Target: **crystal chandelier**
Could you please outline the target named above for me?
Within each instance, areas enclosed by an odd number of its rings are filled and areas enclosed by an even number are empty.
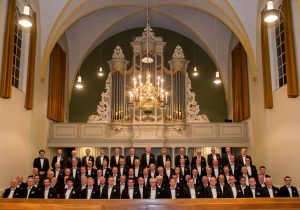
[[[146,81],[144,85],[142,82],[142,77],[140,74],[138,77],[138,81],[134,76],[133,81],[134,88],[129,92],[129,104],[136,107],[141,109],[146,115],[148,115],[152,114],[153,110],[153,108],[158,107],[165,107],[165,106],[168,102],[168,92],[164,90],[163,85],[164,81],[163,78],[157,77],[157,83],[156,87],[155,85],[151,83],[151,75],[149,71],[147,71],[146,74]]]

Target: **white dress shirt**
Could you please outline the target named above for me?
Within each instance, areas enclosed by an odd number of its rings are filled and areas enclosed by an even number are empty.
[[[246,165],[246,161],[245,163],[246,159],[246,155],[244,155],[242,156],[243,160],[243,164]]]
[[[164,156],[163,154],[163,166],[165,166],[166,158],[165,154]]]
[[[135,167],[135,177],[138,177],[139,171],[139,167]]]
[[[128,190],[128,194],[130,199],[133,199],[134,190],[133,187],[130,187]]]
[[[191,198],[194,199],[196,198],[196,194],[194,186],[192,189],[190,186],[190,190]]]
[[[201,176],[202,169],[200,164],[199,166],[198,164],[197,168],[199,177],[200,176]]]
[[[16,188],[11,188],[10,192],[7,198],[13,198],[14,193]]]
[[[86,163],[88,163],[89,159],[90,156],[86,156]],[[102,164],[102,163],[101,162],[101,164]]]
[[[141,197],[142,200],[143,198],[143,186],[141,185],[139,185],[139,189]]]
[[[91,197],[93,188],[92,187],[88,187],[87,192],[87,199],[90,199]]]
[[[211,155],[213,156],[213,160],[217,159],[217,158],[216,154]]]
[[[42,169],[44,165],[44,158],[40,158],[40,163]]]
[[[235,174],[235,164],[232,164],[231,162],[230,167],[231,165],[232,174]]]
[[[146,155],[146,160],[147,166],[149,166],[150,158],[150,154],[148,152]]]
[[[28,187],[27,190],[27,197],[26,197],[28,200],[30,193],[30,192],[32,188],[33,187]]]
[[[255,190],[256,189],[251,187],[251,191],[252,191],[253,198],[256,198]]]
[[[176,191],[175,187],[170,187],[171,193],[171,195],[172,199],[176,199]]]
[[[131,161],[131,165],[135,164],[134,163],[134,156],[130,156]]]
[[[125,188],[125,184],[121,184],[120,182],[120,194],[122,194],[122,193]]]
[[[66,191],[65,195],[65,199],[69,199],[72,189],[73,188],[68,188]]]
[[[76,168],[72,168],[72,175],[75,180],[77,169]]]
[[[216,187],[212,187],[211,185],[211,189],[213,197],[213,198],[217,198],[217,192]]]
[[[219,174],[219,170],[218,167],[214,167],[214,173],[216,178],[217,178]]]
[[[171,175],[171,169],[170,168],[166,168],[166,173],[168,177],[169,179]]]
[[[236,198],[237,196],[237,190],[235,185],[231,185],[231,188],[233,193],[233,197]]]
[[[112,186],[108,186],[108,199],[110,199],[112,190],[114,188]]]
[[[270,198],[274,198],[273,188],[271,187],[269,187],[267,188],[269,192]]]
[[[124,167],[125,166],[120,166],[120,175],[122,176],[123,175]]]
[[[287,188],[289,193],[290,197],[293,197],[292,190],[291,186],[288,186],[286,185]]]
[[[50,187],[46,188],[45,186],[44,195],[44,199],[48,199],[48,196]]]
[[[150,199],[156,199],[156,188],[151,188],[150,197]]]
[[[249,176],[252,176],[252,172],[251,167],[249,164],[247,167],[246,165]]]
[[[115,158],[116,164],[120,163],[119,162],[119,155],[116,155]]]
[[[61,157],[62,156],[57,156],[57,163],[60,163]]]

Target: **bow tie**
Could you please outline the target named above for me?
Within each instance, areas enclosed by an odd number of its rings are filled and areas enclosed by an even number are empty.
[[[132,187],[127,188],[130,190],[131,190],[134,188]]]
[[[90,190],[94,188],[92,187],[87,188]]]
[[[72,190],[72,188],[67,188],[67,190]]]
[[[194,187],[190,187],[190,189],[194,189]]]
[[[45,158],[39,158],[43,160]]]
[[[113,188],[113,186],[108,186],[108,188]]]
[[[156,188],[151,188],[152,191],[156,190]]]
[[[172,190],[173,190],[177,189],[174,187],[169,188]]]
[[[11,188],[11,191],[14,191],[15,189],[16,188]]]

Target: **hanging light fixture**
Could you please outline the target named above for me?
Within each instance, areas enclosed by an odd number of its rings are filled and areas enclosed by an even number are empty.
[[[196,66],[196,62],[195,49],[195,42],[194,44],[194,66],[192,75],[195,77],[197,77],[199,74]]]
[[[103,77],[104,75],[104,73],[101,65],[100,64],[99,70],[97,75],[100,77]],[[102,48],[100,48],[100,58],[102,58]]]
[[[81,89],[84,87],[82,80],[82,78],[80,73],[81,69],[81,67],[80,65],[79,72],[77,80],[77,83],[75,85],[76,88],[80,90]],[[80,59],[82,56],[82,29],[80,32]],[[80,24],[80,28],[82,28],[82,18],[81,16]]]
[[[147,12],[146,23],[147,21],[146,30],[146,54],[142,59],[141,61],[146,64],[148,64],[153,63],[154,59],[150,57],[149,52],[149,41],[150,31],[151,29],[149,23],[149,0],[147,0]]]
[[[277,19],[278,21],[279,15],[279,10],[275,9],[274,8],[273,0],[269,0],[267,3],[267,9],[264,13],[264,21],[267,23],[274,23]]]
[[[214,82],[217,86],[218,85],[222,83],[222,81],[220,77],[220,74],[218,70],[218,66],[216,62],[216,67],[217,69]],[[217,59],[218,50],[217,45],[217,35],[216,20],[216,16],[215,19],[215,51],[216,55],[215,55]]]
[[[30,15],[30,8],[29,3],[27,0],[27,5],[25,5],[23,10],[23,14],[20,14],[18,17],[18,21],[19,25],[20,25],[25,28],[29,28],[32,27],[32,19]]]

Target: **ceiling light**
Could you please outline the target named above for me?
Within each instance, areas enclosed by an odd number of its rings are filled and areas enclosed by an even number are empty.
[[[220,75],[218,70],[216,73],[216,76],[214,82],[217,86],[218,85],[222,83],[222,80],[220,79]]]
[[[267,23],[272,23],[276,21],[277,19],[278,21],[279,15],[279,10],[275,9],[274,8],[273,2],[274,1],[270,0],[267,3],[267,9],[264,14],[264,21]]]
[[[23,14],[20,14],[18,17],[18,22],[22,27],[27,28],[33,27],[32,26],[32,19],[30,15],[30,9],[29,5],[25,5],[27,6],[24,6]]]

